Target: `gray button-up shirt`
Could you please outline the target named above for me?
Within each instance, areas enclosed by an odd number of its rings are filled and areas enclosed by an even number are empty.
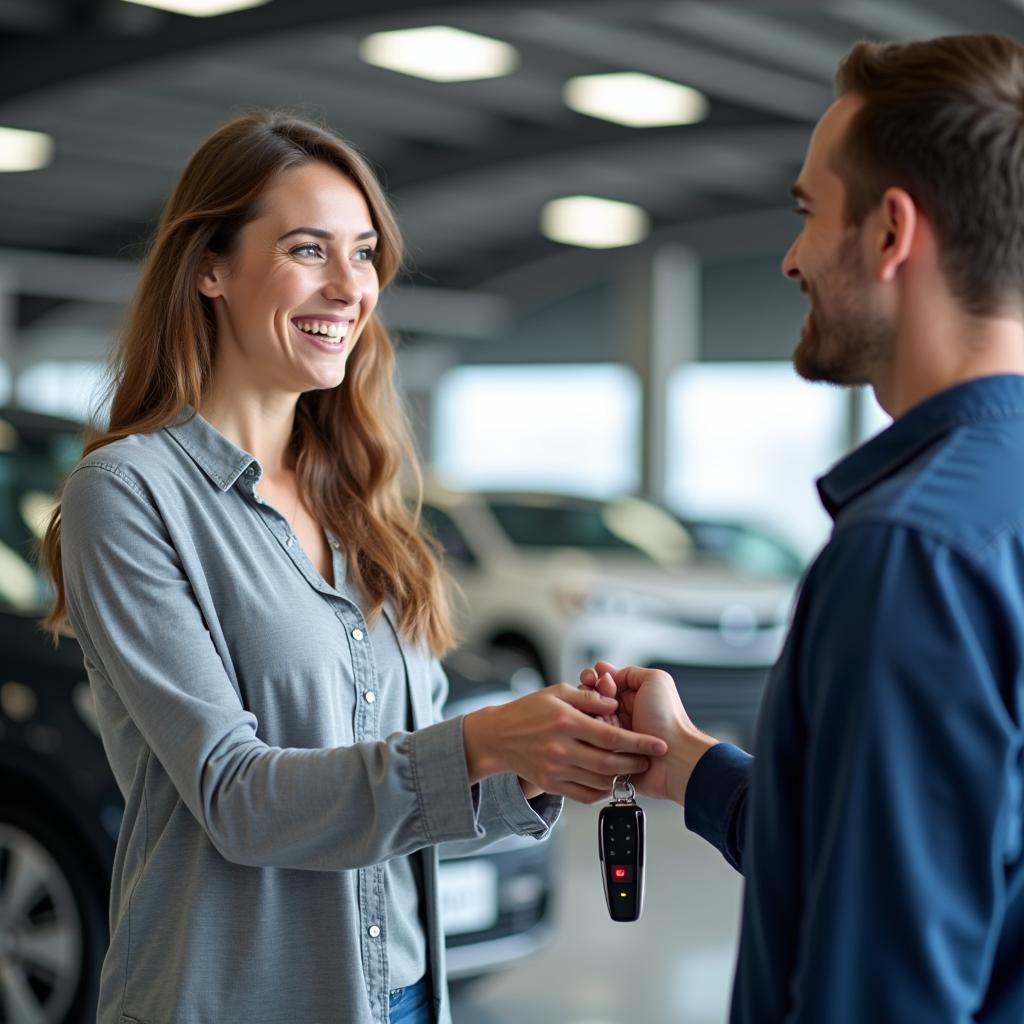
[[[514,775],[501,775],[469,786],[460,720],[439,721],[447,686],[443,671],[424,646],[401,641],[415,731],[381,736],[376,705],[363,695],[377,683],[366,621],[357,605],[320,576],[282,516],[257,498],[260,464],[198,416],[162,431],[128,437],[89,454],[68,479],[62,505],[62,547],[69,616],[85,655],[105,748],[126,804],[112,878],[111,943],[102,971],[99,1024],[295,1024],[382,1024],[388,1018],[388,917],[382,864],[392,857],[421,856],[428,955],[440,1024],[450,1020],[444,978],[444,946],[438,914],[436,843],[453,840],[485,843],[510,833],[545,836],[561,804],[549,797],[526,803]],[[335,552],[335,579],[344,580],[344,561]]]

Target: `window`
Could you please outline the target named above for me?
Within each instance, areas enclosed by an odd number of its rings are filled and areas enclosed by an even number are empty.
[[[875,398],[873,390],[868,387],[859,389],[858,398],[860,402],[861,430],[860,441],[864,441],[885,429],[892,423],[892,419],[880,406]]]
[[[831,524],[817,497],[814,481],[846,452],[849,392],[800,380],[789,363],[773,363],[702,363],[681,367],[669,381],[668,501],[686,517],[739,519],[772,527],[807,557],[825,540]]]
[[[450,482],[462,487],[541,489],[600,496],[631,492],[639,487],[640,385],[637,376],[626,367],[612,364],[582,365],[500,366],[458,368],[448,372],[441,381],[435,404],[433,450],[435,468]]]
[[[24,408],[85,422],[95,414],[105,418],[107,409],[97,409],[106,371],[102,363],[81,361],[48,361],[35,364],[25,369],[18,377],[16,384],[17,403]]]

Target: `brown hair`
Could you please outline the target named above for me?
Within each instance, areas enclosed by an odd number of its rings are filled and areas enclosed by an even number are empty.
[[[846,186],[846,221],[856,226],[875,207],[888,187],[900,187],[910,194],[934,228],[940,247],[942,266],[952,292],[970,315],[987,316],[1022,309],[1024,300],[1024,46],[1009,37],[991,34],[950,36],[910,43],[856,43],[840,64],[835,80],[838,95],[854,94],[865,101],[850,121],[844,143],[835,151],[835,168]]]
[[[164,210],[113,357],[109,426],[87,440],[84,455],[130,434],[155,432],[177,420],[187,404],[198,410],[210,377],[216,343],[215,320],[210,300],[201,295],[196,284],[206,253],[230,255],[241,227],[259,215],[260,198],[279,173],[317,160],[341,171],[362,191],[378,234],[377,267],[382,288],[393,279],[401,265],[401,238],[387,199],[368,164],[355,149],[324,128],[283,113],[263,112],[237,117],[210,136],[192,157]],[[410,468],[421,496],[421,477],[409,430],[393,384],[394,351],[386,329],[374,314],[348,359],[345,382],[335,389],[306,392],[298,399],[292,443],[301,490],[313,514],[342,539],[351,579],[369,599],[368,619],[375,622],[387,597],[394,601],[402,634],[415,641],[425,641],[437,656],[452,646],[454,638],[446,596],[446,582],[431,547],[420,534],[420,500],[411,511],[403,501],[398,478],[403,467]],[[41,544],[41,562],[55,581],[56,601],[42,625],[55,636],[68,627],[61,556],[61,523],[58,505]]]

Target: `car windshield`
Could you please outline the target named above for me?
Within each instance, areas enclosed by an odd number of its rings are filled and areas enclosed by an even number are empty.
[[[81,436],[70,429],[36,429],[0,411],[0,604],[27,612],[40,612],[51,598],[52,588],[35,564],[36,547],[45,529],[55,504],[55,495],[63,478],[78,461],[82,448]]]
[[[501,526],[515,544],[523,547],[547,549],[567,547],[634,556],[662,565],[674,565],[693,558],[694,540],[684,526],[671,515],[657,506],[640,499],[628,498],[605,503],[538,497],[527,500],[494,495],[488,498],[488,505]]]
[[[690,520],[686,524],[701,551],[717,556],[749,575],[778,578],[799,579],[805,565],[800,555],[783,540],[756,526],[742,523]]]

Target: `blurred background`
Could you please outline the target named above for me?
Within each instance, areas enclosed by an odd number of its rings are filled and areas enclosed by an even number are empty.
[[[788,196],[815,121],[829,104],[836,61],[859,38],[904,39],[975,30],[1024,35],[1024,0],[708,0],[633,0],[548,3],[290,0],[0,0],[0,1022],[87,1020],[92,977],[103,943],[104,880],[120,811],[97,744],[77,648],[49,654],[33,630],[48,591],[33,567],[32,549],[62,476],[78,459],[80,424],[105,416],[99,398],[107,355],[162,204],[196,145],[224,120],[253,107],[282,107],[326,122],[366,154],[387,187],[408,245],[407,268],[380,305],[398,344],[398,376],[429,476],[425,514],[468,598],[458,612],[466,647],[450,665],[456,699],[497,699],[568,677],[598,656],[668,668],[700,725],[750,747],[760,693],[783,638],[801,572],[828,534],[813,479],[888,421],[870,394],[802,383],[788,364],[806,302],[778,265],[799,227]],[[521,1021],[584,1024],[724,1021],[735,945],[740,879],[683,829],[678,809],[650,808],[650,900],[640,924],[607,921],[596,862],[596,808],[568,808],[560,835],[537,851],[450,866],[446,896],[457,985],[456,1024]]]

